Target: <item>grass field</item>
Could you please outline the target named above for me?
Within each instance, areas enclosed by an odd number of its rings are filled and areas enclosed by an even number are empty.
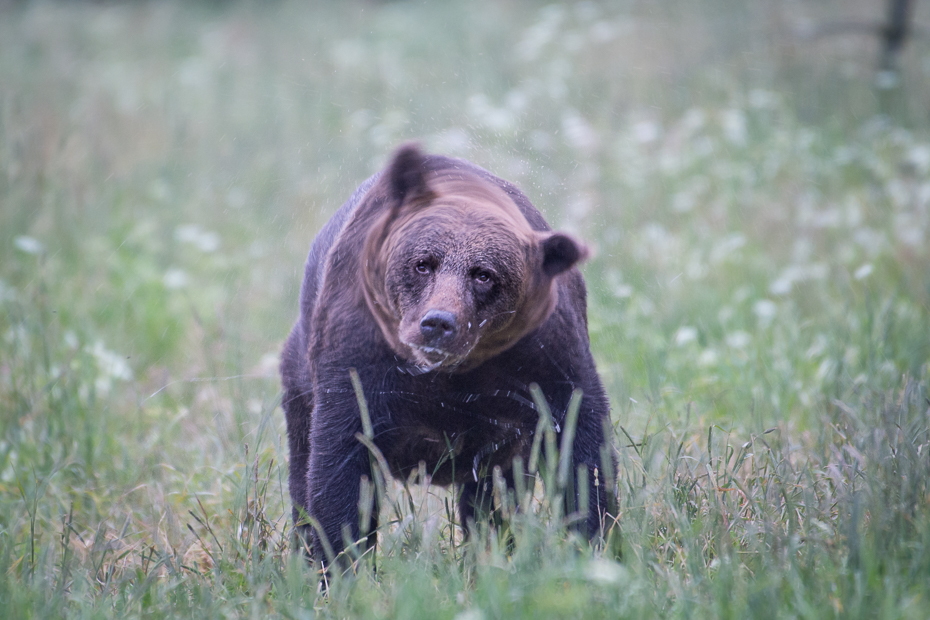
[[[0,6],[0,608],[5,617],[572,618],[928,618],[930,607],[930,46],[916,39],[903,56],[900,87],[874,90],[875,42],[863,37],[810,38],[799,34],[832,20],[881,18],[872,2],[781,3],[728,0],[543,4],[525,1],[459,3],[295,2],[23,2]],[[390,484],[379,555],[321,593],[318,575],[291,551],[284,428],[276,355],[295,317],[304,256],[316,231],[397,144],[415,138],[434,151],[467,158],[520,185],[555,226],[575,232],[596,250],[586,265],[592,347],[612,402],[622,537],[592,547],[566,531],[539,487],[529,510],[512,515],[513,551],[493,531],[467,546],[447,516],[450,493],[412,481]]]

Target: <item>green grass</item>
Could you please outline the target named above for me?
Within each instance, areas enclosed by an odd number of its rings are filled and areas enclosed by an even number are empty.
[[[434,618],[599,617],[853,617],[926,618],[930,605],[930,123],[926,115],[928,47],[917,39],[902,58],[902,86],[884,94],[871,88],[876,53],[865,39],[800,40],[793,26],[869,15],[875,2],[828,2],[809,7],[728,1],[542,5],[519,0],[505,3],[18,3],[0,10],[0,604],[7,617],[415,617]],[[415,138],[434,151],[466,157],[521,185],[553,224],[582,236],[596,252],[586,266],[592,346],[613,405],[621,535],[593,548],[570,533],[539,487],[527,511],[509,515],[513,550],[496,530],[468,546],[450,519],[452,495],[414,480],[389,485],[378,556],[320,593],[319,578],[291,548],[284,431],[275,358],[295,316],[304,255],[316,230],[401,141]]]

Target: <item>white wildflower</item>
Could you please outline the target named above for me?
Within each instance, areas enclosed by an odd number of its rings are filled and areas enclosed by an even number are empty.
[[[873,271],[873,265],[870,263],[865,263],[858,268],[854,273],[854,278],[857,280],[862,280],[868,277]]]
[[[463,155],[467,153],[472,143],[471,137],[467,131],[459,127],[450,127],[434,135],[430,141],[435,147],[437,151],[454,154],[459,154]]]
[[[698,332],[696,328],[689,326],[682,326],[677,331],[675,335],[675,345],[682,346],[697,340]]]
[[[189,57],[181,63],[180,67],[177,73],[178,80],[181,85],[193,89],[205,89],[209,84],[211,77],[211,67],[206,59],[199,57]],[[126,108],[133,104],[127,103]]]
[[[581,152],[590,155],[599,147],[599,138],[596,131],[592,127],[577,111],[569,109],[563,114],[562,121],[562,130],[569,145]]]
[[[651,120],[642,120],[633,124],[631,128],[632,135],[635,141],[641,144],[648,144],[656,141],[661,136],[661,128],[659,124]]]
[[[188,285],[189,278],[186,272],[180,269],[172,268],[167,271],[163,277],[163,282],[166,288],[173,290],[184,288]]]
[[[522,112],[527,106],[529,102],[529,97],[526,92],[518,88],[515,88],[508,92],[505,98],[504,103],[506,108],[516,113]]]
[[[908,246],[915,247],[919,247],[923,246],[925,237],[923,228],[917,220],[911,213],[896,213],[893,219],[895,237],[902,243]]]
[[[280,360],[278,354],[274,352],[270,352],[263,355],[259,361],[255,373],[259,375],[271,378],[277,376]]]
[[[240,209],[246,205],[248,201],[248,195],[246,191],[239,187],[231,187],[227,193],[226,202],[231,208]]]
[[[769,287],[769,292],[774,295],[783,295],[789,292],[795,283],[810,280],[820,280],[825,279],[829,272],[828,266],[824,263],[812,263],[810,264],[800,264],[792,265],[784,269],[778,277]]]
[[[506,108],[494,106],[490,101],[486,95],[479,93],[471,96],[468,101],[468,106],[469,114],[475,122],[493,131],[501,132],[511,129],[514,124],[514,115],[512,111]]]
[[[680,121],[680,128],[687,137],[691,135],[703,127],[706,121],[706,116],[703,110],[696,108],[691,108],[685,113]]]
[[[79,346],[79,340],[76,334],[73,331],[69,330],[63,334],[63,339],[67,347],[71,349],[77,349]]]
[[[113,381],[129,381],[134,377],[130,366],[124,357],[106,348],[102,341],[97,341],[89,350],[95,359],[99,375],[94,382],[98,393],[105,395],[110,391]]]
[[[755,108],[769,108],[774,107],[777,103],[777,97],[774,93],[760,89],[754,89],[749,94],[749,105]]]
[[[751,336],[746,332],[741,330],[737,330],[727,334],[725,339],[728,346],[734,349],[745,349],[751,342]]]
[[[773,320],[777,313],[777,305],[772,301],[768,299],[763,299],[756,301],[753,305],[753,311],[756,316],[758,321],[761,326],[768,326]]]
[[[885,233],[872,228],[863,226],[853,230],[852,236],[853,240],[865,250],[868,255],[874,257],[881,253],[887,246],[887,239]]]
[[[721,122],[726,139],[731,143],[738,146],[746,145],[747,137],[746,118],[743,111],[736,108],[732,108],[722,112]]]
[[[216,251],[220,245],[220,237],[216,232],[210,231],[203,231],[197,224],[185,224],[177,227],[175,231],[175,238],[179,241],[192,245],[204,253],[211,253]]]
[[[621,564],[604,559],[599,558],[591,560],[585,568],[584,573],[586,579],[592,582],[606,585],[619,583],[626,580],[627,571]]]
[[[554,141],[550,134],[541,130],[533,130],[529,136],[529,142],[532,147],[533,148],[540,151],[548,151],[552,149]]]
[[[718,354],[714,348],[707,348],[700,353],[697,360],[698,365],[704,367],[712,366],[716,364],[718,360]]]
[[[330,56],[335,65],[339,68],[345,70],[354,70],[364,67],[370,60],[370,54],[363,42],[355,39],[345,39],[335,42],[331,47],[330,52]]]
[[[541,10],[541,20],[526,30],[522,38],[516,46],[517,55],[524,61],[532,61],[537,59],[541,54],[543,50],[555,37],[560,31],[565,12],[563,7],[556,5],[550,5]]]
[[[697,202],[697,197],[693,191],[683,190],[675,194],[672,199],[672,210],[677,213],[686,213],[692,211]]]
[[[880,90],[889,90],[894,88],[900,83],[900,77],[897,71],[885,69],[887,70],[882,70],[876,73],[874,80],[875,87]]]
[[[908,160],[920,174],[925,175],[930,171],[930,145],[924,144],[920,144],[912,147],[908,155]]]
[[[592,40],[598,43],[604,43],[614,39],[617,33],[614,25],[606,21],[601,20],[593,24],[590,30],[590,33]]]
[[[739,233],[731,233],[721,241],[715,244],[710,253],[709,259],[712,264],[718,264],[724,261],[727,257],[741,248],[746,244],[746,240],[745,236]]]
[[[46,250],[44,244],[32,237],[26,236],[19,236],[14,239],[14,246],[21,251],[30,254],[37,255],[42,253]]]

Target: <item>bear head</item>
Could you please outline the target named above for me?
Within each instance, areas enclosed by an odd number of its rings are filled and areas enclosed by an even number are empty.
[[[393,351],[422,371],[462,372],[473,368],[510,347],[544,323],[555,308],[558,297],[557,277],[588,256],[586,247],[565,233],[533,230],[515,202],[498,185],[465,168],[429,169],[426,156],[414,145],[405,145],[396,152],[380,181],[384,206],[369,230],[361,261],[366,303]]]

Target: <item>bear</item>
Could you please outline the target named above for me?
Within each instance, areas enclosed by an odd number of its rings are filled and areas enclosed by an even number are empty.
[[[369,449],[357,438],[364,426],[350,371],[356,371],[370,415],[372,439],[395,474],[403,478],[424,463],[432,484],[457,486],[459,520],[467,535],[477,515],[489,515],[492,471],[498,465],[509,488],[514,488],[512,460],[519,456],[527,463],[539,417],[529,386],[539,385],[559,435],[573,391],[582,390],[572,453],[572,473],[585,464],[589,478],[574,485],[588,484],[589,511],[578,527],[593,538],[603,528],[609,492],[603,481],[614,480],[615,457],[603,463],[610,407],[591,354],[587,328],[586,287],[577,265],[589,255],[585,246],[568,234],[553,231],[527,197],[516,186],[467,161],[423,152],[415,142],[400,146],[384,170],[365,180],[317,235],[309,250],[301,289],[299,315],[284,346],[280,364],[289,453],[289,486],[296,528],[314,559],[326,563],[349,545],[374,543],[377,508],[365,528],[360,522],[360,480],[370,473]]]

